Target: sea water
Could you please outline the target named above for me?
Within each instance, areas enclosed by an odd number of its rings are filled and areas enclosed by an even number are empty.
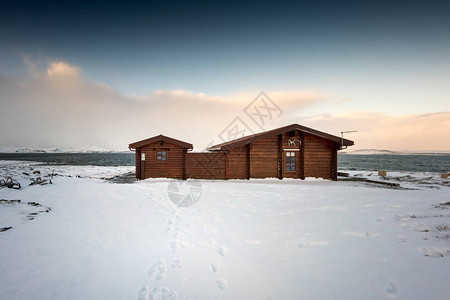
[[[34,161],[46,164],[59,165],[82,165],[105,166],[131,166],[135,165],[135,152],[125,152],[123,153],[0,153],[0,160]]]
[[[373,155],[362,155],[342,154],[338,154],[338,170],[376,170],[397,171],[420,172],[428,172],[443,173],[450,172],[450,155],[446,154],[426,155],[379,155],[381,154]]]
[[[364,155],[338,154],[338,170],[375,170],[398,171],[421,172],[430,172],[443,173],[450,172],[450,155],[446,154],[438,155]],[[123,153],[0,153],[0,160],[37,161],[45,164],[66,165],[83,165],[106,166],[131,166],[135,165],[135,152]]]

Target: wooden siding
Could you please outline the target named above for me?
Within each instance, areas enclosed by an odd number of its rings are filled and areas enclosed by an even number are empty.
[[[228,179],[273,178],[291,178],[320,177],[333,180],[337,180],[337,152],[340,148],[341,138],[295,124],[287,126],[210,147],[211,152],[201,153],[186,152],[193,147],[188,143],[161,135],[134,143],[129,145],[136,150],[136,178],[140,179],[162,177],[181,179],[193,178],[202,179]],[[291,151],[295,153],[295,171],[286,171],[286,151]],[[167,151],[167,161],[156,161],[156,151]],[[353,145],[353,141],[344,140],[344,146]],[[295,140],[295,144],[289,145],[288,140]],[[146,157],[145,161],[141,161],[142,152]]]
[[[333,142],[317,137],[313,136],[309,134],[305,134],[304,141],[304,151],[305,177],[320,177],[326,179],[333,179],[332,173],[333,161]]]
[[[139,148],[139,153],[145,153],[145,161],[143,164],[143,170],[141,179],[150,178],[156,178],[160,177],[169,178],[184,179],[183,165],[184,161],[183,149],[179,146],[165,142],[156,142],[144,146]],[[167,151],[167,161],[156,161],[156,151]],[[136,157],[139,161],[140,161],[140,157]]]
[[[243,179],[247,178],[247,150],[245,146],[241,146],[231,151],[227,154],[227,171],[228,179]]]
[[[226,173],[225,169],[226,165],[226,157],[224,153],[214,152],[209,153],[187,153],[186,166],[186,178],[205,179],[226,179]]]
[[[255,142],[251,144],[250,151],[250,178],[264,178],[271,177],[278,178],[278,136],[273,136]]]

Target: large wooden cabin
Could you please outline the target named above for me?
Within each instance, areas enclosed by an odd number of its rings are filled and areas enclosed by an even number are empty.
[[[353,145],[353,141],[341,138],[297,124],[294,124],[244,137],[209,147],[207,152],[196,153],[188,151],[193,150],[193,145],[185,142],[161,135],[130,144],[129,149],[136,151],[136,178],[140,179],[161,177],[183,179],[193,178],[200,179],[243,179],[272,177],[277,178],[292,178],[319,177],[333,180],[337,180],[337,151],[345,147]]]

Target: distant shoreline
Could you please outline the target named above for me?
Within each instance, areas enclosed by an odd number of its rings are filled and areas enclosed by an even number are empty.
[[[126,147],[122,148],[122,150],[114,150],[102,148],[95,146],[85,147],[76,149],[72,148],[66,149],[55,147],[41,148],[36,147],[18,146],[12,146],[0,144],[0,153],[14,153],[23,154],[28,153],[35,154],[44,153],[49,154],[68,153],[72,154],[73,153],[122,153],[131,152]]]
[[[0,154],[32,154],[36,155],[43,154],[86,154],[97,153],[101,154],[116,153],[134,153],[129,150],[65,150],[56,149],[52,150],[32,149],[24,148],[26,149],[3,148],[3,150],[0,146]],[[354,150],[348,149],[338,151],[339,154],[348,155],[450,155],[450,150],[433,150],[405,151],[382,150],[376,149],[360,149]]]
[[[129,150],[123,150],[119,151],[109,150],[98,150],[100,151],[92,150],[78,150],[80,151],[72,150],[56,150],[58,151],[52,150],[32,150],[26,149],[28,150],[23,150],[5,151],[0,149],[0,154],[37,154],[35,155],[44,154],[83,154],[98,153],[102,154],[115,153],[133,153]]]
[[[450,155],[450,150],[434,150],[412,151],[394,151],[388,150],[368,149],[361,149],[357,150],[341,151],[337,152],[340,154],[347,155]]]
[[[450,154],[440,153],[441,154],[431,153],[412,154],[396,152],[398,153],[371,153],[369,154],[360,152],[356,153],[342,153],[338,152],[338,170],[366,170],[373,171],[377,170],[396,171],[421,172],[450,173]],[[134,152],[129,151],[125,152],[63,153],[0,153],[0,160],[29,161],[37,162],[41,164],[64,165],[86,165],[109,166],[135,166],[135,161],[136,157]]]

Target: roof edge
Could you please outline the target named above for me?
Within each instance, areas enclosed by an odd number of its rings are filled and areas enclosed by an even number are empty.
[[[180,140],[165,136],[161,134],[157,136],[156,136],[146,139],[129,144],[130,149],[134,148],[135,149],[155,142],[162,141],[170,143],[181,147],[187,149],[193,149],[193,145],[189,143]]]
[[[271,130],[262,132],[244,137],[233,140],[223,143],[211,146],[206,150],[212,150],[210,149],[218,150],[216,149],[225,150],[229,150],[233,148],[249,144],[258,140],[266,138],[271,136],[280,134],[294,130],[297,130],[332,141],[333,142],[341,144],[344,146],[350,146],[355,145],[353,141],[336,136],[320,131],[304,126],[295,123],[290,125],[285,126]]]

